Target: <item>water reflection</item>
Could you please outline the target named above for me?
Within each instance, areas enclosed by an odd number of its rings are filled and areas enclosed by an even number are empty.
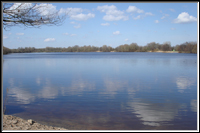
[[[177,79],[176,77],[176,81],[177,87],[179,92],[182,93],[185,91],[183,90],[190,89],[192,85],[194,85],[195,82],[196,84],[196,79],[192,78],[184,77],[178,77]]]
[[[126,81],[122,81],[114,79],[108,78],[104,78],[104,84],[105,88],[102,88],[102,92],[101,90],[100,94],[108,94],[112,96],[113,96],[119,93],[119,91],[123,91],[124,89],[128,87],[128,82]]]
[[[62,86],[60,87],[62,95],[66,96],[67,95],[76,95],[81,94],[86,91],[94,91],[95,89],[95,83],[82,78],[80,75],[72,79],[71,84],[70,86]]]
[[[137,115],[136,116],[142,120],[144,125],[155,126],[160,126],[162,122],[171,121],[172,121],[178,112],[179,105],[178,105],[175,103],[161,103],[163,104],[156,103],[152,103],[145,101],[141,99],[134,99],[133,101],[129,102],[128,103],[129,108],[128,109],[132,110],[133,113]]]
[[[41,91],[40,89],[36,95],[38,98],[51,99],[55,99],[58,95],[58,91],[59,91],[57,86],[53,85],[49,79],[46,79],[45,84],[42,88]]]
[[[158,126],[174,125],[178,121],[183,121],[184,125],[193,125],[196,121],[194,118],[197,111],[196,88],[196,69],[194,64],[185,66],[183,62],[178,61],[180,55],[171,57],[169,53],[167,56],[155,56],[151,57],[151,53],[128,53],[127,56],[123,54],[112,57],[108,54],[107,56],[97,56],[93,53],[90,57],[87,52],[87,56],[73,54],[72,58],[70,54],[61,54],[61,58],[57,55],[48,55],[48,58],[26,59],[8,59],[4,64],[4,89],[9,88],[8,96],[11,97],[9,101],[10,106],[14,105],[26,108],[23,113],[34,116],[34,115],[41,116],[49,121],[46,117],[54,119],[59,122],[60,118],[64,121],[68,120],[68,123],[73,122],[75,126],[78,122],[81,125],[93,126],[98,129],[101,127],[107,129],[116,129],[126,127],[126,129],[138,129],[137,126],[155,128]],[[188,59],[188,64],[191,63]]]
[[[9,94],[8,92],[9,96],[10,96],[14,97],[18,103],[19,104],[29,104],[34,101],[36,97],[32,95],[28,90],[27,92],[27,88],[11,87],[13,88],[9,88]]]
[[[41,84],[42,79],[39,77],[37,77],[36,80],[36,84],[39,85]]]
[[[196,112],[197,112],[197,100],[193,99],[190,101],[190,105],[191,111]]]
[[[8,88],[9,88],[9,96],[14,97],[18,103],[23,104],[29,104],[39,98],[52,99],[56,98],[58,95],[58,90],[56,86],[52,85],[49,79],[46,79],[44,83],[44,86],[42,86],[41,90],[37,91],[33,91],[33,89],[29,88],[24,88],[21,86],[16,85],[18,84],[14,84],[14,79],[12,78],[10,78],[9,82],[10,84]],[[41,80],[40,78],[36,78],[36,83],[40,85]]]
[[[15,97],[17,102],[21,104],[30,104],[30,103],[35,101],[35,99],[43,98],[44,99],[54,99],[59,96],[59,93],[63,95],[62,96],[72,95],[76,95],[81,94],[86,91],[91,91],[95,90],[95,84],[94,82],[90,82],[83,78],[79,76],[75,78],[72,81],[70,86],[57,86],[49,79],[48,78],[44,79],[37,77],[35,80],[37,85],[39,85],[37,89],[36,87],[36,91],[32,91],[35,90],[30,88],[25,88],[21,87],[16,84],[15,83],[14,79],[12,78],[9,79],[9,96],[14,97]],[[21,82],[23,82],[22,80]],[[41,83],[42,81],[42,85]]]

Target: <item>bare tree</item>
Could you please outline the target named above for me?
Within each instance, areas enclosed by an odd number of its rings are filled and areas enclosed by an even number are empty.
[[[60,10],[56,10],[55,8],[51,9],[50,7],[54,7],[50,4],[46,4],[28,3],[3,3],[3,28],[5,29],[12,26],[21,25],[28,27],[39,27],[42,25],[61,25],[62,23],[65,19],[67,14],[65,12],[62,16]]]

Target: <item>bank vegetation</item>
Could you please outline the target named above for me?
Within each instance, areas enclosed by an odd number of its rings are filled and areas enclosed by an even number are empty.
[[[115,48],[110,47],[112,46],[103,45],[102,47],[90,46],[92,45],[86,46],[77,46],[79,45],[72,46],[66,47],[68,48],[62,47],[50,47],[42,48],[28,47],[22,48],[24,47],[20,47],[16,49],[10,49],[6,47],[3,46],[3,54],[14,53],[23,53],[42,52],[157,52],[164,51],[162,52],[171,51],[176,51],[180,53],[197,53],[197,43],[195,42],[186,42],[182,44],[174,46],[171,46],[170,42],[166,42],[162,44],[151,42],[144,46],[140,46],[136,43],[127,44],[121,45]]]

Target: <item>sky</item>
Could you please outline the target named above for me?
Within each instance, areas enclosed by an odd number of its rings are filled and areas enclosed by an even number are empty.
[[[50,47],[66,47],[78,45],[81,46],[88,45],[100,47],[104,45],[110,46],[114,48],[120,45],[127,44],[136,43],[140,46],[144,46],[149,43],[154,42],[162,44],[166,42],[170,42],[172,47],[173,46],[179,45],[185,42],[197,42],[197,26],[198,22],[197,11],[197,7],[198,3],[124,3],[107,3],[48,3],[48,9],[44,12],[46,13],[54,11],[59,11],[59,14],[68,13],[67,17],[61,26],[42,26],[39,28],[28,28],[21,26],[14,26],[6,30],[3,28],[3,45],[8,48],[29,47],[41,48]],[[47,3],[38,3],[41,4],[46,5]]]

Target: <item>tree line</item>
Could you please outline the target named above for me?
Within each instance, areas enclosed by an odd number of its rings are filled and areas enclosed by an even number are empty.
[[[10,49],[6,47],[3,46],[3,54],[14,53],[22,53],[41,52],[147,52],[166,51],[177,51],[180,53],[197,53],[197,43],[195,42],[186,42],[182,44],[174,46],[171,46],[170,42],[166,42],[162,44],[151,42],[144,46],[138,46],[138,44],[136,43],[127,44],[121,45],[115,48],[110,47],[112,46],[103,45],[102,47],[90,46],[92,45],[86,46],[80,46],[76,45],[71,47],[72,46],[66,47],[68,48],[62,47],[50,47],[42,48],[28,47],[22,48],[24,47],[20,47],[16,49]]]

